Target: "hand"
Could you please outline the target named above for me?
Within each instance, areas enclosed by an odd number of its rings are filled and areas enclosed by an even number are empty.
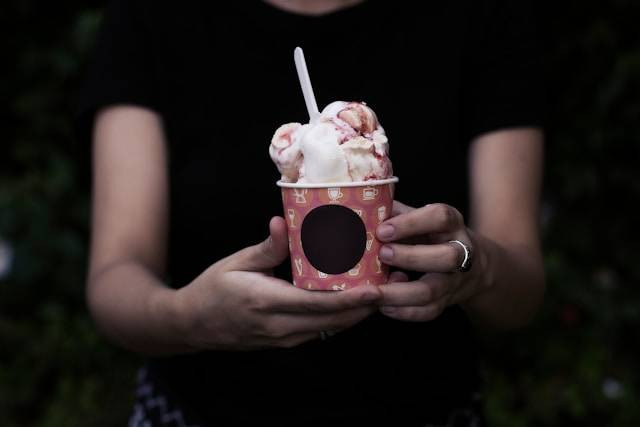
[[[380,287],[383,297],[380,309],[383,314],[396,319],[410,321],[429,321],[439,316],[446,307],[466,301],[483,290],[487,283],[482,276],[484,256],[476,245],[473,233],[465,227],[464,221],[459,211],[452,207],[444,204],[432,204],[416,209],[394,201],[392,217],[381,224],[376,231],[378,239],[387,243],[381,248],[379,256],[384,263],[403,269],[426,273],[416,281],[408,282],[408,277],[405,273],[398,271],[392,273],[388,284]],[[469,272],[457,272],[464,258],[464,251],[457,243],[447,243],[452,240],[460,240],[473,249],[474,264]]]
[[[213,264],[190,284],[177,292],[177,308],[187,344],[195,348],[247,350],[271,347],[292,347],[307,341],[319,338],[321,331],[338,332],[354,325],[376,311],[375,303],[382,296],[377,286],[370,285],[357,287],[346,291],[310,291],[297,288],[285,281],[272,277],[271,269],[284,261],[288,255],[288,243],[286,227],[283,217],[274,217],[270,223],[270,237],[261,243],[244,249]]]

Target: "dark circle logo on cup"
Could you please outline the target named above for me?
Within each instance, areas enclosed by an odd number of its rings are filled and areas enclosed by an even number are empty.
[[[365,225],[356,212],[343,206],[334,204],[335,205],[322,205],[310,211],[304,219],[301,228],[301,242],[304,253],[311,265],[320,271],[329,274],[341,274],[353,269],[360,261],[366,248],[367,238]]]

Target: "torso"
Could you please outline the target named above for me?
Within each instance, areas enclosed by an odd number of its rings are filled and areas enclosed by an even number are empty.
[[[186,284],[214,261],[265,237],[270,216],[283,214],[279,190],[274,184],[279,176],[268,155],[268,145],[275,129],[284,122],[305,121],[306,112],[293,63],[293,47],[303,46],[320,108],[335,99],[365,101],[375,110],[388,135],[394,171],[400,177],[396,198],[412,206],[441,201],[465,209],[467,202],[466,145],[461,132],[461,93],[469,4],[460,1],[430,5],[428,15],[394,5],[398,3],[370,1],[320,18],[298,16],[273,9],[261,2],[231,2],[223,7],[211,2],[181,2],[177,12],[174,3],[149,5],[151,31],[156,38],[157,78],[170,148],[171,197],[170,280],[175,287]],[[365,416],[374,406],[389,416],[403,414],[413,417],[443,412],[467,398],[477,386],[474,350],[468,321],[460,309],[452,307],[434,322],[413,324],[394,321],[377,315],[328,341],[310,343],[294,349],[246,353],[204,353],[154,361],[155,372],[208,417],[229,416],[268,419],[284,408],[293,408],[293,417],[301,423],[312,414]],[[257,411],[237,411],[237,401]],[[410,385],[421,384],[424,394],[415,394]],[[277,273],[286,278],[290,267],[287,263]],[[274,394],[276,384],[285,389],[286,395]],[[212,230],[225,228],[224,235]]]

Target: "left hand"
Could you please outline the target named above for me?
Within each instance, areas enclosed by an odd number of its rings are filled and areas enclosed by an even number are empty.
[[[379,287],[383,294],[380,310],[386,316],[400,320],[411,321],[429,321],[440,315],[447,306],[464,302],[484,289],[482,277],[483,257],[475,240],[473,232],[466,227],[462,216],[458,210],[446,204],[431,204],[415,209],[394,200],[392,217],[381,224],[377,229],[377,238],[384,243],[379,255],[381,261],[396,268],[426,273],[416,281],[408,282],[408,277],[405,273],[398,271],[392,273],[388,284]],[[464,273],[458,271],[464,257],[464,249],[456,243],[447,243],[452,240],[460,240],[473,250],[473,263],[471,269]]]

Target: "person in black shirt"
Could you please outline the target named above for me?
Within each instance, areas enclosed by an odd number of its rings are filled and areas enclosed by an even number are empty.
[[[406,426],[480,425],[481,417],[476,401],[481,387],[472,325],[505,330],[527,324],[542,301],[544,282],[537,223],[543,146],[541,63],[532,12],[525,2],[490,0],[458,0],[417,6],[409,1],[249,0],[234,2],[114,0],[109,4],[95,50],[77,121],[82,138],[92,139],[94,171],[92,237],[87,294],[89,307],[99,327],[118,345],[149,356],[142,371],[131,425],[276,426],[379,425]],[[359,287],[343,292],[309,292],[291,286],[286,234],[275,168],[266,151],[275,128],[285,122],[304,121],[306,114],[291,55],[296,45],[303,46],[320,106],[335,100],[366,101],[377,114],[388,135],[395,172],[399,177],[393,215],[376,232],[386,245],[380,256],[395,270],[388,285]],[[458,271],[464,256],[463,244],[472,249],[473,263],[468,272]],[[318,339],[323,331],[334,332],[327,340]],[[268,228],[270,237],[258,244]]]

